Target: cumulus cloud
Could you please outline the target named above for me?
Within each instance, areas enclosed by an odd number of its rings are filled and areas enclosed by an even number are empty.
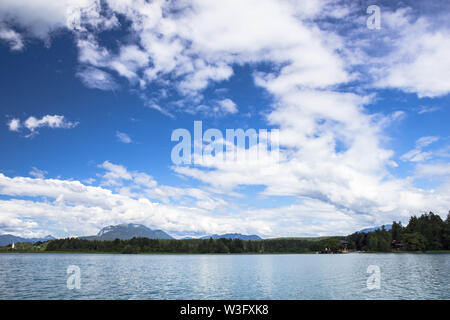
[[[212,2],[198,0],[189,2],[157,1],[148,2],[137,0],[124,2],[109,0],[102,3],[98,0],[57,1],[39,0],[30,4],[24,0],[4,0],[0,6],[0,20],[17,24],[36,37],[48,38],[51,31],[66,27],[74,33],[79,52],[79,61],[85,69],[79,73],[80,78],[87,86],[108,90],[114,83],[107,70],[125,78],[140,89],[144,89],[155,82],[162,90],[167,79],[184,95],[194,95],[212,83],[229,79],[234,73],[233,66],[237,64],[270,62],[277,70],[276,80],[271,81],[274,76],[273,72],[259,72],[257,76],[259,82],[271,82],[271,91],[288,90],[293,87],[324,88],[362,78],[374,77],[373,86],[395,88],[416,93],[421,97],[433,97],[445,95],[450,89],[446,75],[449,68],[445,58],[449,48],[449,24],[441,23],[426,16],[418,18],[407,5],[394,10],[383,6],[383,27],[378,38],[363,31],[356,25],[348,32],[349,23],[343,19],[360,23],[364,19],[357,7],[344,1],[310,0],[299,3],[294,1],[254,0],[244,2],[235,0]],[[119,46],[119,50],[113,50],[97,40],[102,31],[120,27],[118,15],[130,23],[130,37]],[[329,18],[344,20],[341,27],[335,28],[324,22]],[[386,48],[383,52],[379,50],[381,42]],[[18,37],[8,30],[8,37]],[[374,56],[370,51],[377,51],[378,57]],[[369,68],[359,68],[364,64]]]
[[[16,118],[13,119],[12,119],[8,122],[8,126],[10,131],[19,131],[19,130],[21,126],[20,120]]]
[[[420,97],[438,97],[450,93],[450,82],[447,75],[450,69],[450,63],[446,56],[450,49],[450,28],[447,24],[443,24],[435,17],[417,17],[410,8],[401,8],[394,11],[383,12],[383,23],[386,33],[391,33],[388,42],[390,49],[388,54],[382,57],[383,61],[378,66],[378,70],[373,70],[377,79],[374,86],[386,88],[397,88],[406,92],[415,93]]]
[[[131,197],[144,197],[163,202],[168,204],[174,201],[179,202],[184,205],[191,205],[203,210],[212,210],[220,206],[225,207],[227,206],[226,202],[204,190],[197,188],[187,187],[181,188],[164,185],[159,185],[153,177],[145,173],[136,171],[128,171],[126,167],[122,165],[112,163],[108,160],[98,166],[106,171],[102,176],[102,185],[112,187],[117,191]]]
[[[226,99],[218,101],[221,111],[227,114],[227,113],[234,114],[238,112],[238,109],[236,104],[230,99]]]
[[[396,111],[390,114],[372,113],[368,107],[377,97],[364,91],[376,88],[398,89],[425,97],[438,97],[450,93],[448,54],[450,35],[448,25],[436,23],[428,17],[417,18],[409,8],[383,9],[381,31],[374,33],[365,29],[349,30],[347,22],[364,25],[364,17],[356,17],[360,12],[346,2],[320,1],[231,0],[227,1],[126,1],[108,0],[103,7],[95,0],[60,1],[56,4],[41,0],[36,2],[45,9],[33,13],[34,4],[21,11],[16,1],[1,1],[0,17],[15,16],[19,24],[37,37],[46,38],[51,30],[64,27],[72,31],[78,49],[80,68],[78,76],[87,87],[110,91],[118,87],[116,79],[122,78],[144,99],[147,105],[166,114],[176,111],[221,115],[237,114],[238,108],[231,99],[205,101],[202,93],[209,86],[231,79],[236,65],[251,66],[255,85],[265,90],[273,103],[264,112],[266,124],[280,129],[280,159],[276,162],[270,154],[259,161],[260,167],[244,161],[231,164],[220,161],[206,161],[197,167],[175,166],[176,173],[199,180],[215,193],[196,188],[178,188],[160,185],[150,176],[107,161],[102,164],[101,187],[84,186],[81,182],[0,176],[2,183],[0,191],[9,196],[39,195],[54,198],[54,203],[40,203],[33,208],[33,201],[7,200],[1,204],[13,221],[21,221],[26,214],[54,221],[54,213],[62,211],[68,222],[86,218],[88,230],[116,221],[143,221],[167,230],[251,231],[265,235],[295,234],[295,228],[305,234],[325,234],[331,230],[350,231],[348,225],[364,226],[388,222],[424,210],[435,210],[439,213],[448,212],[449,196],[445,188],[426,190],[415,187],[410,180],[394,178],[389,170],[397,165],[393,160],[394,151],[386,147],[385,127],[402,119],[404,112]],[[213,216],[211,211],[226,204],[221,197],[235,195],[241,186],[262,186],[262,196],[295,198],[295,205],[273,209],[239,211],[232,215]],[[100,40],[102,31],[119,26],[117,16],[127,22],[129,34],[113,48]],[[435,141],[433,137],[425,137],[417,141],[415,148],[400,158],[406,161],[420,162],[431,157],[423,149]],[[33,119],[8,125],[11,130],[19,130],[23,126],[33,133],[43,126],[52,126],[50,119]],[[417,176],[447,175],[446,164],[421,164],[417,169]],[[181,103],[163,104],[158,100],[171,94],[182,95]],[[315,226],[311,212],[316,212],[323,220]],[[330,19],[344,19],[341,25],[330,24]],[[353,81],[364,84],[353,90]],[[191,104],[199,107],[187,108],[186,102]]]
[[[106,90],[116,87],[110,72],[125,78],[133,85],[144,90],[151,82],[164,90],[167,79],[183,95],[194,96],[213,82],[218,82],[229,79],[233,74],[233,65],[238,64],[270,61],[280,66],[283,77],[279,77],[278,86],[295,85],[310,87],[324,87],[348,81],[350,78],[336,51],[336,44],[329,43],[329,33],[306,25],[299,17],[310,19],[319,13],[326,1],[309,1],[301,5],[289,1],[281,2],[270,0],[241,2],[234,0],[211,3],[201,0],[196,0],[189,4],[161,1],[145,2],[140,0],[125,2],[110,0],[102,7],[98,0],[61,1],[57,3],[41,0],[37,4],[27,5],[25,10],[20,10],[20,1],[5,1],[0,9],[4,16],[14,16],[20,25],[33,31],[37,37],[45,38],[51,30],[64,27],[74,32],[82,70],[77,74],[86,86]],[[115,52],[103,44],[99,44],[98,36],[101,31],[119,26],[116,15],[121,16],[129,22],[135,43],[119,45],[119,50]],[[226,113],[235,113],[235,108],[227,101],[218,103]],[[34,6],[43,8],[36,11]],[[271,73],[260,76],[270,77]]]
[[[149,175],[143,172],[129,171],[123,166],[106,161],[98,167],[105,170],[102,176],[103,183],[102,187],[87,186],[78,181],[70,180],[50,179],[40,176],[35,178],[19,177],[10,178],[0,173],[0,194],[12,198],[0,201],[0,225],[2,230],[10,230],[17,234],[22,234],[25,226],[28,233],[44,230],[50,225],[62,233],[66,230],[79,235],[85,235],[94,233],[106,225],[128,222],[142,223],[146,225],[165,229],[175,235],[179,232],[186,234],[200,232],[206,233],[213,232],[221,233],[235,230],[245,232],[256,231],[252,226],[243,224],[243,217],[237,220],[225,217],[216,216],[209,211],[226,203],[206,191],[194,188],[179,188],[160,185]],[[49,200],[41,202],[41,196]],[[28,196],[28,200],[17,199]],[[41,173],[34,167],[32,172],[36,172]],[[106,188],[113,186],[115,191]]]
[[[439,212],[445,213],[445,201],[441,202],[441,209],[437,210],[437,204],[443,195],[416,188],[410,181],[394,178],[388,170],[397,164],[392,161],[393,151],[383,147],[382,143],[384,126],[398,117],[389,115],[372,115],[365,112],[364,105],[371,103],[371,98],[354,94],[329,91],[306,90],[293,88],[289,91],[280,93],[274,87],[274,95],[277,99],[273,111],[266,116],[269,124],[279,127],[280,155],[278,162],[264,161],[258,158],[259,167],[248,161],[228,163],[216,160],[202,163],[195,167],[187,166],[174,166],[176,172],[199,180],[217,190],[227,193],[235,191],[242,185],[263,186],[262,194],[269,196],[287,196],[313,199],[346,211],[349,215],[368,214],[375,219],[388,221],[398,215],[405,215],[425,209],[427,205]],[[418,146],[423,147],[435,141],[436,137],[424,137],[417,142]],[[271,82],[261,83],[271,91]]]
[[[47,116],[43,116],[40,120],[34,117],[30,117],[24,122],[24,126],[32,132],[39,128],[43,127],[56,128],[72,128],[76,126],[77,124],[73,122],[67,121],[66,121],[64,116],[58,115],[45,115]]]
[[[99,167],[104,169],[108,171],[107,172],[103,177],[105,180],[105,184],[110,185],[117,185],[119,180],[128,180],[132,179],[132,174],[130,174],[124,166],[120,165],[114,164],[108,161],[106,161],[100,165],[99,166]]]
[[[188,107],[184,110],[188,113],[195,114],[199,113],[205,116],[210,117],[222,117],[227,115],[234,114],[238,113],[238,108],[235,102],[228,98],[225,99],[213,101],[207,105],[203,104],[191,107]]]
[[[9,131],[18,131],[22,127],[28,129],[29,133],[26,137],[30,137],[38,133],[39,129],[46,127],[55,129],[56,128],[61,128],[68,129],[76,127],[78,124],[78,122],[73,122],[66,120],[64,116],[60,115],[46,115],[39,119],[32,116],[28,117],[27,119],[21,122],[20,119],[13,119],[8,123]]]
[[[32,1],[22,0],[3,0],[0,4],[0,20],[18,24],[22,28],[26,30],[29,34],[42,39],[47,39],[53,31],[62,28],[69,28],[70,30],[85,31],[86,25],[100,29],[106,29],[118,25],[117,19],[108,10],[104,10],[103,15],[99,13],[102,11],[100,0],[62,0],[58,1],[44,0],[36,0]]]
[[[264,236],[303,236],[338,234],[346,234],[363,227],[385,223],[393,219],[408,219],[411,210],[417,212],[433,207],[439,212],[446,210],[449,199],[448,193],[443,190],[425,191],[391,182],[379,185],[372,189],[362,181],[356,188],[377,201],[369,212],[359,213],[344,206],[311,197],[300,197],[295,203],[274,208],[243,209],[233,212],[235,206],[207,190],[192,188],[183,188],[159,185],[149,174],[136,171],[129,171],[123,166],[106,161],[99,166],[104,172],[100,177],[105,181],[116,181],[102,186],[87,186],[79,181],[43,178],[8,177],[0,173],[0,194],[8,197],[0,201],[0,221],[1,229],[20,235],[41,233],[51,228],[63,236],[67,234],[86,235],[93,234],[106,225],[130,222],[161,228],[176,236],[230,232],[255,233]],[[217,214],[225,206],[234,213]],[[47,201],[40,201],[43,196]]]

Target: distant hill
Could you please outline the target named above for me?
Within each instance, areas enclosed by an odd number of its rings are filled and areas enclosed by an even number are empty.
[[[363,229],[357,232],[358,233],[367,233],[372,232],[376,230],[378,230],[382,228],[382,226],[377,226],[379,227],[375,227]],[[385,229],[387,230],[391,230],[392,226],[392,224],[387,224],[389,225],[384,225]]]
[[[332,238],[336,238],[340,239],[341,238],[345,238],[342,236],[320,236],[316,237],[283,237],[269,238],[265,240],[296,240],[307,241],[311,241],[311,242],[324,240]]]
[[[261,240],[261,238],[257,235],[245,235],[237,233],[227,233],[229,234],[224,234],[220,235],[216,234],[211,235],[202,237],[199,239],[210,239],[208,238],[217,239],[221,238],[230,239],[251,240]]]
[[[25,238],[7,234],[4,235],[0,235],[0,246],[5,246],[14,243],[27,242],[31,243],[35,243],[39,241],[43,242],[56,239],[53,236],[49,235],[43,238]]]
[[[126,240],[134,238],[134,237],[139,238],[164,239],[174,239],[169,235],[161,230],[153,230],[143,225],[139,224],[128,224],[122,224],[113,226],[109,226],[102,228],[96,236],[92,236],[80,237],[81,239],[94,240],[115,240],[116,238],[122,240]]]

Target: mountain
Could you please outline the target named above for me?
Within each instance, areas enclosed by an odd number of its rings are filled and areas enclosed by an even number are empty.
[[[200,239],[210,239],[208,238],[216,239],[223,238],[228,239],[232,239],[251,240],[261,240],[261,238],[257,235],[245,235],[237,233],[227,233],[229,234],[225,234],[219,235],[215,234],[208,236],[201,237]]]
[[[376,230],[378,230],[382,228],[382,226],[377,226],[379,227],[366,228],[359,231],[356,233],[367,233],[372,232]],[[392,224],[387,224],[389,225],[384,225],[385,229],[387,230],[391,230],[392,226]]]
[[[56,239],[52,235],[48,235],[43,238],[25,238],[7,234],[3,235],[0,235],[0,246],[5,246],[13,243],[28,242],[34,243],[39,241],[43,242]]]
[[[99,233],[95,236],[80,237],[81,239],[94,240],[114,240],[117,238],[121,240],[126,240],[130,239],[134,237],[139,238],[164,239],[174,239],[169,235],[161,230],[154,230],[150,229],[143,225],[139,224],[133,224],[122,224],[113,226],[113,225],[105,227],[99,231]]]

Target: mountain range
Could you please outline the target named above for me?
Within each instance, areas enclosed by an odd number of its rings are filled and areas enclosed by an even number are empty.
[[[376,230],[379,230],[383,227],[381,226],[376,226],[378,227],[366,228],[361,230],[356,233],[367,233],[372,232]],[[384,225],[385,229],[389,231],[390,229],[391,231],[392,225],[393,224],[386,224],[388,225]]]
[[[127,224],[113,225],[105,227],[100,230],[97,235],[92,236],[80,237],[81,239],[92,240],[113,240],[117,239],[124,240],[132,239],[134,237],[157,239],[174,239],[170,235],[165,232],[161,230],[153,230],[141,224],[131,224]]]
[[[245,235],[237,233],[227,233],[229,234],[224,234],[220,235],[216,234],[211,235],[202,237],[199,239],[210,239],[208,238],[217,239],[221,238],[232,239],[251,240],[261,240],[262,238],[257,235]]]
[[[136,237],[156,239],[174,239],[174,238],[162,230],[153,230],[141,224],[136,224],[131,223],[127,224],[112,225],[102,228],[96,235],[80,237],[80,239],[93,240],[115,240],[113,239],[127,240]],[[7,234],[3,235],[0,235],[0,246],[5,246],[13,243],[26,242],[34,243],[40,241],[42,242],[57,239],[50,235],[43,238],[25,238]],[[257,235],[245,235],[238,233],[228,233],[226,234],[214,234],[201,237],[200,239],[210,239],[208,238],[216,239],[223,238],[230,239],[253,240],[261,240],[262,238]],[[357,232],[359,233],[368,233],[382,228],[381,226],[363,229]],[[385,230],[390,230],[393,225],[385,225]],[[183,238],[186,239],[195,239],[193,238]]]
[[[3,235],[0,235],[0,246],[5,246],[13,243],[28,242],[35,243],[39,241],[43,242],[56,239],[52,235],[48,235],[42,238],[25,238],[7,234]]]
[[[153,230],[141,224],[134,224],[130,223],[126,224],[113,225],[102,228],[96,235],[79,237],[80,239],[93,240],[112,240],[116,239],[125,240],[131,239],[134,237],[138,238],[165,239],[174,239],[174,238],[162,230]],[[26,242],[34,243],[38,241],[43,241],[41,242],[57,239],[50,235],[43,238],[25,238],[7,234],[5,235],[0,235],[0,246],[5,246],[13,243]],[[207,239],[211,238],[216,239],[222,238],[248,240],[260,240],[261,238],[256,235],[245,235],[237,233],[230,233],[221,235],[215,234],[202,237],[199,239]]]
[[[94,240],[113,240],[117,238],[122,240],[126,240],[135,237],[139,237],[157,239],[174,239],[170,235],[165,232],[161,230],[153,230],[141,224],[133,224],[128,224],[112,225],[101,229],[97,235],[93,236],[80,237],[81,239]],[[199,239],[207,239],[211,238],[215,239],[224,238],[230,239],[253,240],[260,240],[261,238],[256,235],[245,235],[237,233],[230,233],[228,234],[223,234],[221,235],[215,234],[202,237]]]

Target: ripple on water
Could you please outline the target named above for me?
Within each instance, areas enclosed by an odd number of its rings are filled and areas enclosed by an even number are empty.
[[[450,254],[359,254],[337,255],[137,255],[49,254],[0,254],[0,299],[450,299],[449,275],[450,267]],[[67,277],[66,270],[69,265],[78,265],[81,270],[81,290],[68,290],[66,286]],[[365,284],[369,275],[366,271],[369,265],[378,265],[381,270],[381,288],[377,290],[369,290]]]

